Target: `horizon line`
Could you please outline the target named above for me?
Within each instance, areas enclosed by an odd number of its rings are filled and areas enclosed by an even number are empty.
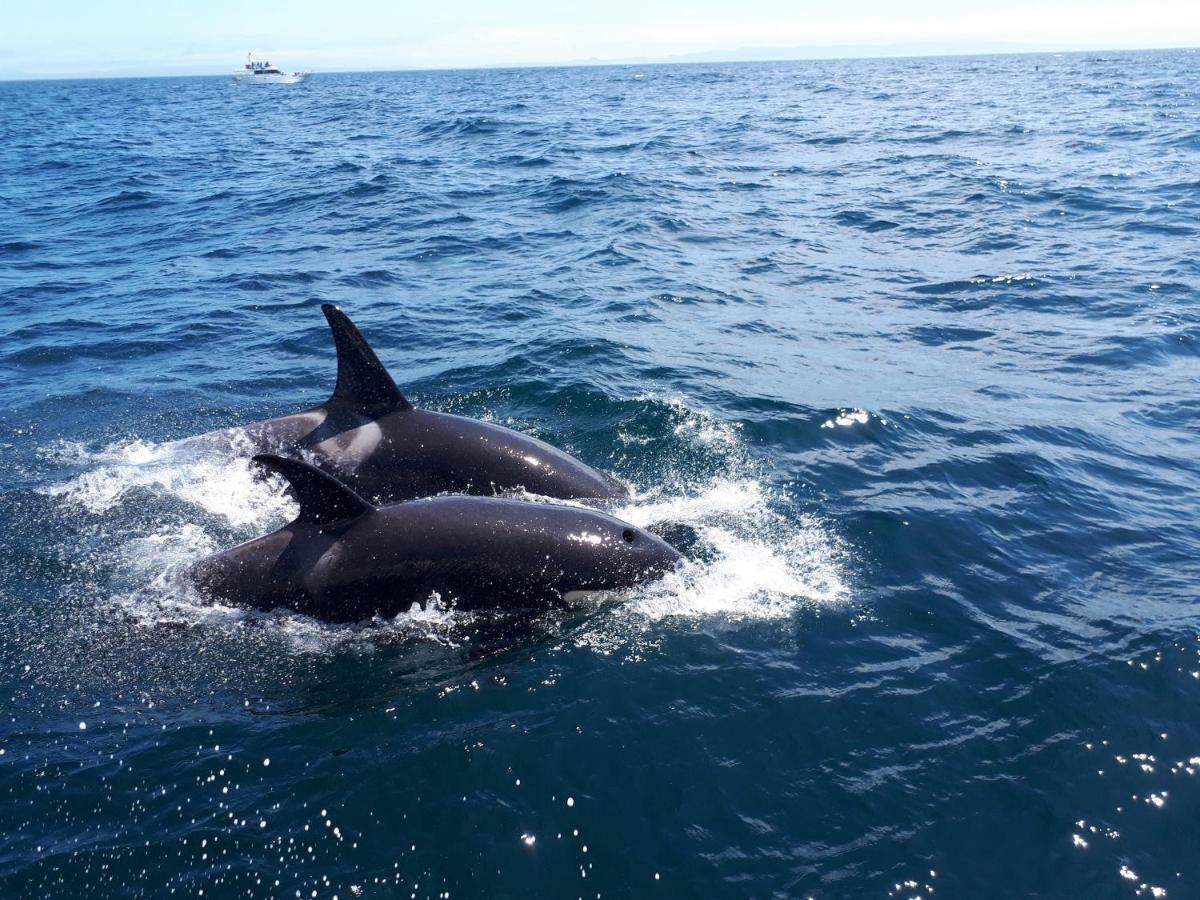
[[[928,59],[1013,56],[1073,55],[1087,53],[1187,52],[1200,51],[1200,46],[1098,47],[1055,49],[1052,45],[1032,50],[1033,45],[1024,45],[1027,49],[926,52],[909,52],[885,53],[888,48],[901,48],[906,45],[839,44],[804,49],[814,52],[826,49],[834,53],[840,48],[862,50],[876,45],[882,52],[876,55],[853,53],[846,55],[803,55],[749,58],[732,55],[740,53],[784,51],[789,48],[741,48],[729,51],[694,51],[666,57],[615,59],[592,58],[560,62],[497,63],[461,66],[402,66],[387,68],[336,69],[313,71],[306,74],[377,74],[411,72],[462,72],[500,70],[523,70],[681,65],[763,64],[789,62],[841,62],[889,59]],[[122,75],[72,74],[0,77],[0,83],[111,80],[144,80],[174,78],[212,78],[231,77],[235,72],[203,72],[197,73]],[[712,59],[693,59],[703,55],[713,55]],[[721,57],[724,52],[732,54],[729,58]]]

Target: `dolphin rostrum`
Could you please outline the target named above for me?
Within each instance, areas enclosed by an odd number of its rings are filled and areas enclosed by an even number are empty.
[[[598,511],[578,507],[463,495],[442,496],[374,507],[347,486],[303,461],[261,454],[253,460],[287,479],[301,507],[295,520],[280,530],[195,562],[189,570],[190,580],[208,596],[237,605],[268,609],[283,607],[332,622],[357,622],[376,615],[391,616],[437,594],[461,608],[543,608],[574,594],[620,590],[662,576],[680,563],[681,555],[658,537]]]
[[[543,441],[501,426],[466,417],[418,409],[405,397],[353,322],[336,305],[321,306],[333,334],[337,355],[337,381],[328,401],[311,409],[192,439],[203,443],[221,439],[233,445],[248,445],[255,452],[302,452],[306,459],[343,481],[371,501],[392,502],[449,492],[488,494],[519,489],[558,499],[625,499],[631,494],[624,484]]]

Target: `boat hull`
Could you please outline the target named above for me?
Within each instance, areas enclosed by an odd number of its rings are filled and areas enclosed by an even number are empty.
[[[233,77],[236,82],[243,84],[294,84],[303,82],[309,77],[308,73],[272,74],[235,73]]]

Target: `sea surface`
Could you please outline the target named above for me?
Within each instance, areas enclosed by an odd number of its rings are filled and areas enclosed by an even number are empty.
[[[0,83],[0,897],[677,898],[1200,897],[1200,52],[316,75],[300,87],[246,88],[221,78]],[[628,481],[638,492],[616,515],[680,534],[689,560],[681,573],[612,602],[532,616],[467,615],[442,597],[390,620],[335,627],[299,616],[210,606],[173,590],[171,575],[190,560],[285,524],[295,505],[238,456],[187,452],[175,440],[320,403],[332,389],[335,362],[320,303],[341,304],[418,405],[483,418],[535,434]]]

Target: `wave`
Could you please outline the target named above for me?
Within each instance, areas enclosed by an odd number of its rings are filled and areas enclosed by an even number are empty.
[[[327,277],[328,273],[319,271],[293,271],[289,272],[266,272],[230,274],[213,279],[214,284],[242,290],[257,291],[264,291],[283,286],[312,284],[320,281]],[[225,258],[236,258],[236,251],[233,255]]]
[[[384,194],[392,188],[393,184],[392,178],[385,174],[379,174],[367,180],[359,182],[344,190],[343,195],[350,198],[364,198]]]
[[[98,210],[108,210],[113,211],[129,209],[144,209],[166,204],[165,200],[150,192],[137,190],[126,190],[104,198],[96,202],[93,206]]]
[[[35,242],[29,241],[9,241],[0,243],[0,253],[10,253],[14,254],[28,252],[41,249],[41,245]]]
[[[345,275],[338,278],[338,283],[352,287],[364,288],[379,287],[404,283],[405,279],[399,273],[386,269],[375,269]]]
[[[451,136],[464,135],[469,136],[494,134],[509,123],[487,116],[466,116],[444,121],[430,122],[420,127],[419,133],[426,136]]]
[[[544,209],[553,212],[564,212],[608,201],[621,200],[641,201],[646,198],[639,195],[637,180],[625,172],[618,171],[587,178],[556,175],[541,183],[530,194],[531,198],[539,202]]]
[[[554,161],[550,156],[543,154],[527,154],[515,153],[500,157],[496,160],[496,164],[517,168],[542,168],[553,165]]]
[[[857,210],[843,210],[834,216],[835,221],[845,226],[857,228],[870,233],[888,230],[899,227],[899,223],[886,219],[876,217],[868,213]]]

